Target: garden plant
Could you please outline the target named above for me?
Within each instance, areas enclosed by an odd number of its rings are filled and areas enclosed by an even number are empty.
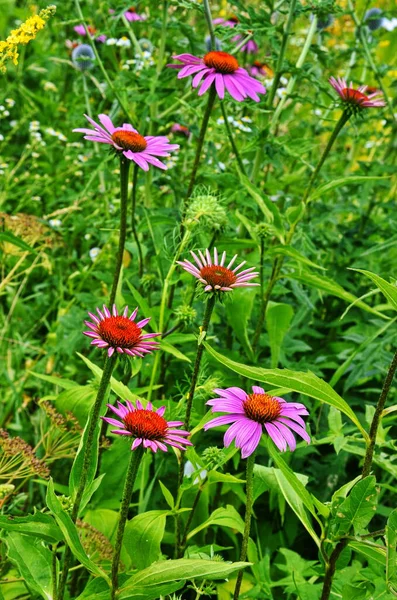
[[[397,597],[396,420],[397,196],[397,8],[393,0],[140,0],[134,5],[118,0],[58,0],[53,6],[41,0],[1,0],[0,5],[0,317],[1,321],[0,478],[0,600],[157,600],[239,599],[278,600],[388,600]]]

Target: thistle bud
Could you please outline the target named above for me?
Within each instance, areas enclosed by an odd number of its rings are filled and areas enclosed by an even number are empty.
[[[72,61],[74,66],[79,70],[83,72],[92,69],[94,65],[95,59],[95,55],[91,47],[87,44],[80,44],[73,50],[72,55]]]

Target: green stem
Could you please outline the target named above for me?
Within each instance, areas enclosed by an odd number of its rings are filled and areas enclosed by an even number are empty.
[[[269,107],[272,105],[278,86],[282,73],[283,67],[284,57],[294,18],[295,9],[297,0],[291,0],[287,22],[283,35],[279,54],[275,71],[275,75],[273,81],[272,86],[267,99],[267,104]]]
[[[192,193],[194,187],[199,164],[201,155],[201,153],[204,142],[210,116],[215,101],[216,95],[216,89],[214,84],[212,84],[209,91],[209,95],[206,109],[205,110],[197,144],[196,153],[189,184],[185,199],[183,210],[183,216],[186,211],[187,203]]]
[[[204,0],[203,5],[204,3],[204,12],[209,32],[211,41],[211,50],[215,50],[216,46],[216,41],[213,24],[212,19],[211,12],[209,4],[209,0]]]
[[[254,500],[253,495],[253,473],[255,461],[255,451],[247,458],[246,471],[246,504],[245,523],[240,557],[240,561],[244,562],[246,559],[250,532],[252,511],[253,504]],[[238,572],[233,598],[233,600],[238,600],[244,571],[243,569]]]
[[[191,232],[188,228],[184,233],[168,272],[164,281],[160,307],[159,322],[159,332],[163,334],[165,325],[165,313],[168,301],[168,296],[171,285],[172,278],[180,256],[184,250],[190,238]],[[155,385],[157,377],[157,373],[161,358],[160,353],[157,352],[154,360],[148,396],[148,401],[150,401],[153,393],[153,386]]]
[[[128,178],[130,165],[130,161],[122,155],[120,157],[120,223],[119,240],[119,244],[113,281],[110,299],[110,305],[113,305],[115,300],[118,286],[123,259],[126,235],[127,223],[127,213],[128,191]]]
[[[87,480],[88,472],[92,458],[91,453],[94,440],[94,435],[102,404],[107,392],[111,376],[117,360],[117,353],[114,353],[112,357],[106,356],[103,372],[96,398],[89,417],[89,425],[86,442],[84,449],[83,463],[79,485],[76,494],[71,515],[71,518],[74,524],[77,519],[82,498],[85,488]],[[70,548],[66,547],[64,558],[64,563],[61,575],[58,593],[58,600],[63,600],[65,591],[69,568],[72,554]]]
[[[276,129],[280,115],[286,102],[294,89],[297,79],[297,74],[291,76],[287,85],[286,94],[281,98],[273,115],[270,126],[271,131],[273,134]],[[317,16],[314,14],[307,36],[305,43],[302,49],[301,53],[295,66],[295,70],[301,70],[309,50],[317,28]]]
[[[382,414],[388,394],[390,390],[397,367],[397,351],[396,351],[386,376],[370,427],[369,438],[367,446],[362,474],[363,478],[369,475],[371,470],[374,451],[378,429]]]
[[[112,581],[111,600],[115,599],[118,586],[118,571],[122,546],[123,537],[135,481],[139,466],[143,455],[144,449],[142,445],[132,451],[127,472],[120,509],[118,526],[112,564],[111,577]]]
[[[143,269],[143,254],[136,227],[136,214],[135,216],[136,208],[136,197],[138,173],[138,165],[135,164],[133,174],[132,199],[132,206],[131,223],[132,231],[135,242],[137,246],[138,254],[138,275],[140,279],[142,277]]]
[[[199,375],[202,356],[204,349],[203,341],[204,341],[208,330],[212,314],[216,300],[216,293],[212,293],[208,298],[199,338],[197,352],[191,380],[191,384],[187,396],[187,400],[184,424],[184,429],[188,430],[190,423],[191,413],[193,405],[195,391]],[[180,500],[180,489],[183,481],[184,469],[183,455],[180,460],[179,467],[177,491],[177,499]],[[178,514],[176,517],[176,534],[175,551],[177,557],[178,555],[181,542],[180,519]]]
[[[75,4],[76,10],[81,22],[85,29],[88,43],[89,43],[95,55],[98,64],[107,83],[109,87],[112,91],[119,104],[128,118],[132,121],[129,111],[121,98],[109,77],[108,73],[104,66],[96,47],[94,41],[88,31],[88,29],[81,9],[79,0],[75,0]]]
[[[245,169],[240,156],[232,134],[227,115],[224,102],[223,100],[221,103],[221,109],[224,120],[227,135],[236,158],[240,170],[245,176],[246,174]]]
[[[196,508],[197,508],[202,492],[203,483],[201,483],[198,489],[191,508],[184,530],[183,529],[182,539],[179,545],[177,558],[182,558],[184,551],[187,541],[187,537],[192,523]]]
[[[139,55],[143,58],[143,51],[140,45],[130,24],[123,13],[121,18],[122,18],[123,25],[125,26],[128,31],[129,35],[130,38],[133,44],[135,49]]]
[[[397,351],[394,356],[383,384],[382,390],[379,398],[371,424],[362,473],[362,478],[367,477],[370,473],[372,465],[374,451],[378,429],[382,414],[397,368]],[[344,538],[337,543],[331,554],[327,563],[323,585],[321,600],[329,600],[331,594],[333,579],[336,568],[336,563],[343,549],[348,545],[349,539]]]
[[[349,119],[351,114],[347,111],[344,111],[341,116],[334,129],[330,137],[326,147],[316,167],[311,176],[303,198],[304,203],[307,201],[316,179],[336,139],[342,129]]]
[[[204,349],[203,343],[205,339],[209,326],[211,317],[216,301],[216,294],[211,292],[209,298],[208,298],[200,334],[194,367],[189,391],[187,397],[187,402],[184,423],[184,430],[188,429],[190,424],[191,411],[193,406],[194,396],[200,370],[201,361]]]

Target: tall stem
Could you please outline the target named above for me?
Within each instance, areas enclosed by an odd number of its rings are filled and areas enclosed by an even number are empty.
[[[216,46],[216,40],[214,30],[211,13],[209,4],[209,0],[204,0],[203,5],[204,3],[204,11],[206,20],[210,35],[211,43],[211,50],[215,50]]]
[[[136,227],[136,214],[135,216],[136,208],[136,193],[138,174],[138,165],[135,164],[134,167],[133,176],[132,195],[131,226],[134,239],[137,246],[138,254],[138,275],[140,279],[142,277],[143,269],[143,255],[141,246],[137,232]]]
[[[98,421],[102,404],[107,392],[111,376],[117,360],[117,355],[116,353],[111,357],[106,356],[103,372],[96,398],[89,417],[89,425],[86,442],[84,449],[83,463],[80,480],[73,506],[71,516],[72,521],[75,523],[77,519],[82,498],[87,481],[88,472],[92,458],[91,454],[96,426]],[[58,600],[63,600],[71,558],[71,551],[68,546],[65,551],[63,569],[61,575],[58,593]]]
[[[362,473],[362,478],[367,477],[370,473],[372,465],[374,451],[378,429],[381,417],[397,368],[397,351],[396,351],[383,384],[382,390],[379,398],[371,424]],[[329,600],[331,592],[333,579],[336,568],[336,563],[342,551],[347,546],[349,539],[346,537],[338,542],[331,554],[328,562],[326,568],[322,591],[321,600]],[[346,535],[348,536],[349,532]]]
[[[204,142],[210,116],[215,101],[216,93],[216,89],[213,83],[210,88],[209,93],[207,105],[205,110],[197,144],[197,148],[189,184],[185,199],[185,204],[183,210],[183,215],[186,210],[187,203],[192,193],[194,187],[199,164],[201,155],[201,153]]]
[[[344,111],[341,116],[334,129],[330,137],[327,145],[316,167],[311,176],[305,193],[303,197],[303,202],[305,202],[309,196],[318,175],[337,137],[344,126],[350,118],[350,114],[348,111]]]
[[[240,556],[240,561],[244,562],[246,559],[250,532],[253,501],[253,472],[255,461],[255,451],[247,458],[246,471],[246,507],[244,531]],[[233,600],[238,600],[243,576],[243,569],[238,572],[233,598]]]
[[[203,342],[206,336],[209,326],[216,299],[216,295],[212,292],[208,299],[199,338],[195,362],[193,370],[190,388],[188,393],[184,423],[184,428],[185,430],[189,429],[191,413],[193,405],[195,391],[199,375],[202,356],[203,355],[204,347]],[[175,554],[178,556],[181,540],[180,521],[179,514],[176,517],[176,533]],[[183,455],[180,460],[179,467],[177,493],[178,502],[179,500],[180,488],[183,482],[184,468]]]
[[[120,221],[119,240],[119,244],[113,281],[110,299],[110,306],[114,303],[117,291],[123,259],[126,235],[127,223],[127,212],[128,190],[128,178],[130,165],[130,161],[123,156],[120,157],[120,193],[121,197],[120,206]]]
[[[235,156],[241,172],[246,175],[245,169],[240,156],[232,134],[227,115],[224,103],[222,100],[221,105],[221,109],[224,120],[226,130],[228,138]]]
[[[206,336],[210,322],[211,317],[216,301],[216,295],[212,292],[208,299],[201,329],[196,356],[190,387],[187,398],[187,402],[184,423],[184,429],[188,429],[190,422],[191,412],[193,404],[195,391],[200,370],[201,361],[204,349],[203,342]]]
[[[274,78],[271,89],[268,96],[267,101],[268,106],[272,105],[282,74],[283,62],[288,40],[293,23],[296,4],[296,0],[291,0],[287,22],[283,34],[280,51],[278,57]]]
[[[118,570],[122,545],[123,537],[133,490],[134,483],[143,454],[144,450],[142,445],[132,451],[127,472],[123,493],[120,509],[118,527],[116,537],[115,547],[113,555],[111,577],[112,581],[111,600],[115,599],[118,586]]]

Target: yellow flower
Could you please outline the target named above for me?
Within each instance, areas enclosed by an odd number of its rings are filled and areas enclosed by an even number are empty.
[[[5,73],[6,69],[5,62],[11,59],[14,65],[18,65],[18,46],[27,44],[34,39],[39,31],[44,28],[46,21],[56,12],[56,7],[52,5],[47,8],[40,11],[40,13],[29,18],[17,29],[11,31],[11,32],[5,41],[0,41],[0,72]]]

